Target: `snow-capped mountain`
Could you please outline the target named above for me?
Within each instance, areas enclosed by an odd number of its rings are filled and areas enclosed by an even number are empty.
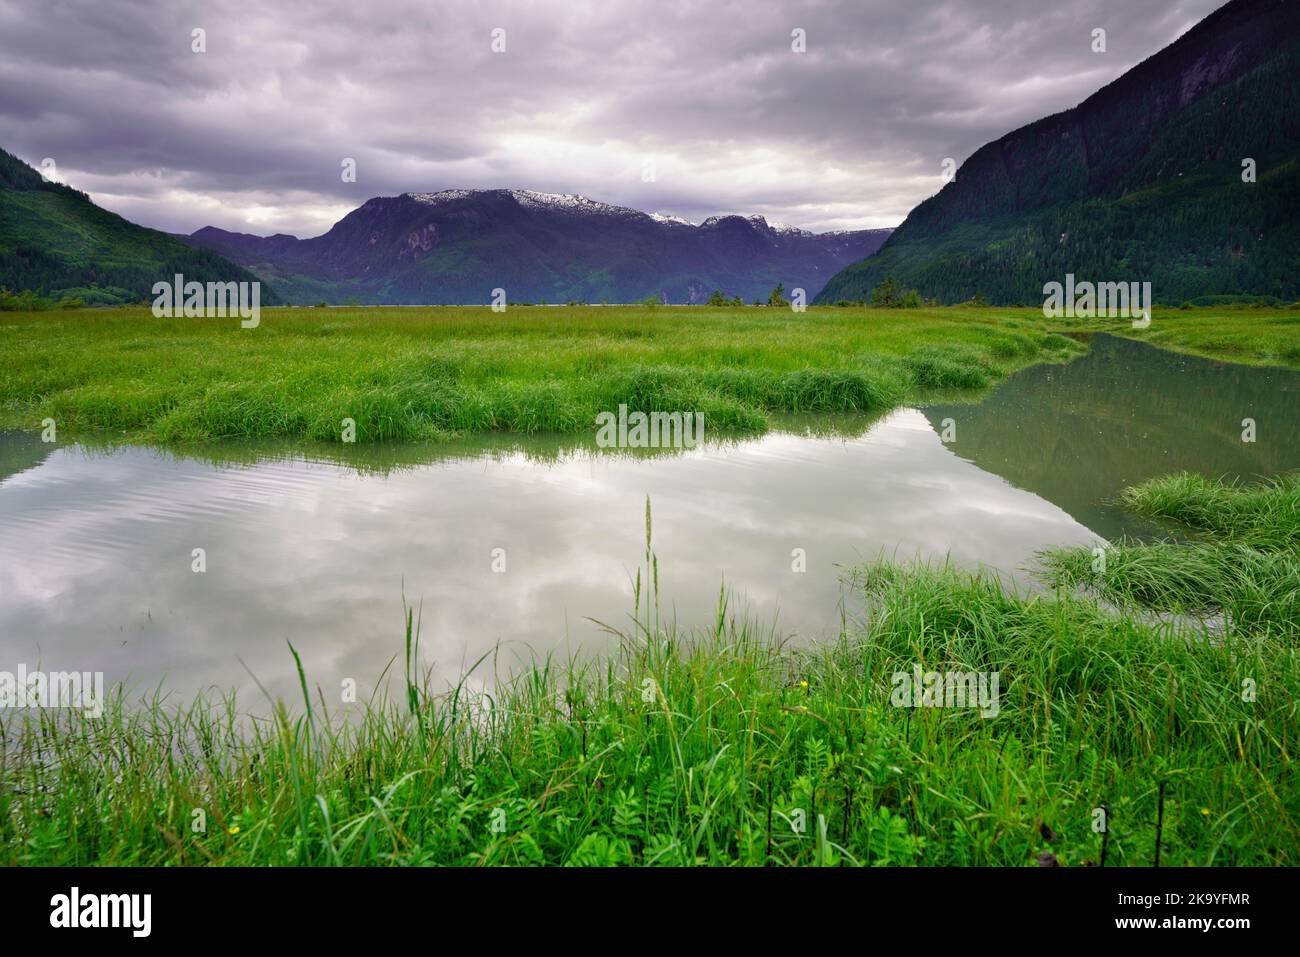
[[[481,190],[463,189],[449,189],[434,193],[408,193],[404,195],[422,204],[433,206],[439,206],[471,198],[477,195],[492,193],[502,193],[511,197],[523,207],[535,210],[560,211],[573,214],[610,215],[632,215],[641,216],[646,215],[632,209],[599,202],[577,194],[560,194],[518,189]]]
[[[840,267],[871,254],[883,243],[890,229],[815,234],[793,227],[770,224],[761,216],[720,215],[695,224],[675,216],[652,214],[575,195],[516,189],[452,189],[372,198],[319,237],[302,240],[283,234],[263,238],[206,227],[187,237],[192,245],[210,248],[261,274],[290,302],[343,302],[351,298],[374,303],[486,303],[500,287],[512,302],[631,302],[656,294],[668,302],[703,302],[715,290],[750,301],[764,299],[778,282],[813,297]]]

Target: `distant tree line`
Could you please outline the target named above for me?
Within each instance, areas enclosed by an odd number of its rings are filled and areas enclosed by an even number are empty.
[[[57,308],[66,309],[78,308],[86,304],[83,299],[76,297],[66,297],[58,300],[42,296],[31,290],[12,292],[6,288],[0,286],[0,311],[43,311]]]
[[[708,299],[706,305],[714,307],[742,307],[746,304],[741,296],[728,297],[724,292],[715,289]],[[769,306],[782,307],[790,305],[789,300],[785,298],[785,288],[783,282],[778,282],[769,294],[768,298],[765,304]],[[757,298],[753,302],[754,307],[765,305],[761,299]]]
[[[869,306],[883,308],[907,308],[936,307],[940,305],[937,299],[923,297],[915,288],[906,288],[900,284],[891,276],[886,276],[884,280],[873,288],[869,296],[861,299],[853,300],[843,298],[835,301],[834,305],[838,307]],[[984,303],[981,296],[976,300],[972,300],[970,304],[978,305]]]

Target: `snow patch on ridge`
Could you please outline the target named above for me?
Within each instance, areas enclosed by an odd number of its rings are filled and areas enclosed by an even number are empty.
[[[509,195],[522,206],[531,210],[556,211],[582,215],[608,215],[642,217],[663,224],[681,225],[697,228],[716,226],[723,219],[734,217],[746,220],[755,227],[782,236],[818,236],[849,235],[853,230],[836,230],[820,234],[801,228],[777,222],[769,222],[761,215],[722,214],[710,216],[698,224],[678,216],[657,212],[648,214],[631,208],[596,201],[579,194],[553,193],[522,189],[465,189],[461,188],[431,192],[410,192],[403,195],[419,203],[435,206],[489,194]]]
[[[437,205],[448,202],[469,198],[477,193],[486,191],[465,189],[447,189],[435,193],[421,192],[413,192],[404,194],[414,200],[426,205]]]
[[[658,222],[670,223],[691,226],[695,226],[696,224],[681,217],[669,214],[656,212],[650,214],[651,218]]]
[[[435,193],[413,192],[404,195],[425,205],[439,205],[487,194],[500,193],[509,195],[525,208],[591,214],[609,214],[645,216],[645,214],[632,209],[599,202],[577,194],[550,193],[523,189],[447,189]]]
[[[610,213],[634,213],[638,215],[646,215],[634,210],[599,202],[577,194],[546,193],[529,190],[516,190],[509,190],[510,195],[523,206],[536,209],[561,210],[573,212]]]
[[[772,222],[768,224],[773,231],[783,235],[793,235],[810,236],[814,234],[807,230],[786,224],[777,222]]]

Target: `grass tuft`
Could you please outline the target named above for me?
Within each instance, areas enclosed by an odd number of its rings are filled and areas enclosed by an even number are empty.
[[[1226,627],[1248,636],[1274,635],[1293,642],[1300,634],[1300,472],[1252,486],[1225,483],[1182,472],[1125,489],[1119,498],[1130,508],[1149,517],[1178,523],[1191,538],[1188,543],[1122,541],[1107,547],[1102,557],[1085,548],[1053,549],[1044,554],[1057,587],[1087,586],[1110,600],[1172,614],[1224,615]]]

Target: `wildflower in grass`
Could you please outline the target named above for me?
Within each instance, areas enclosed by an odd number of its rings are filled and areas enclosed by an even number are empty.
[[[228,829],[228,833],[232,835],[236,835],[241,831],[241,827],[238,825],[233,825]]]

